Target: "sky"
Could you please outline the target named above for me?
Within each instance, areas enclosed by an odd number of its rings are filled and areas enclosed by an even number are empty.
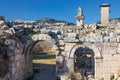
[[[75,16],[77,15],[77,11],[78,7],[81,7],[83,10],[83,14],[85,17],[85,24],[89,24],[98,21],[100,21],[100,8],[99,6],[103,3],[107,3],[111,5],[110,9],[111,13],[110,14],[110,18],[119,18],[120,16],[120,0],[0,0],[0,15],[4,16],[6,20],[15,20],[19,19],[26,20],[37,20],[43,18],[51,18],[59,20],[64,20],[70,22],[76,23]]]

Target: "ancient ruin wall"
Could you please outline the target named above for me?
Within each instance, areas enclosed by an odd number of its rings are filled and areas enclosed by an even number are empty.
[[[85,46],[93,50],[94,52],[94,61],[95,59],[94,63],[95,69],[94,67],[95,72],[94,74],[95,80],[101,79],[104,78],[104,80],[110,80],[110,77],[116,74],[119,75],[120,75],[120,57],[119,59],[120,55],[120,43],[114,42],[108,42],[100,43],[102,42],[98,42],[94,43],[85,43],[81,44],[75,43],[66,43],[65,47],[65,51],[64,56],[66,56],[66,65],[68,65],[64,67],[67,67],[63,69],[68,69],[69,73],[74,73],[74,55],[73,55],[75,52],[77,48],[81,47],[85,47]],[[76,46],[78,47],[75,47]]]

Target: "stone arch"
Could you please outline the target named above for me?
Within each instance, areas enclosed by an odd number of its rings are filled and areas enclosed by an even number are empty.
[[[49,44],[50,42],[50,44],[53,48],[55,51],[59,48],[57,47],[55,39],[52,39],[51,36],[50,36],[46,34],[37,34],[39,35],[34,35],[31,37],[32,39],[33,40],[31,44],[29,44],[29,45],[26,49],[25,53],[31,53],[34,46],[41,41],[47,41]]]
[[[40,34],[36,35],[33,35],[31,38],[29,45],[28,44],[24,52],[25,53],[25,57],[27,58],[25,58],[27,63],[26,64],[30,66],[26,67],[28,69],[27,73],[28,71],[28,74],[32,74],[33,72],[32,68],[33,70],[33,63],[32,62],[33,58],[32,51],[35,45],[41,41],[46,41],[51,44],[51,45],[55,51],[56,54],[57,45],[54,43],[56,43],[54,39],[52,39],[49,35],[45,34]],[[32,73],[29,73],[30,72]]]
[[[94,54],[94,59],[99,58],[101,59],[102,57],[101,52],[97,46],[95,44],[91,43],[84,43],[82,44],[78,44],[74,45],[68,53],[68,57],[67,62],[69,64],[67,64],[69,71],[70,72],[74,72],[74,56],[75,52],[78,48],[82,47],[85,48],[83,47],[87,47],[92,50],[93,50]]]
[[[93,50],[94,52],[94,57],[97,58],[102,58],[101,52],[98,47],[94,44],[90,43],[91,44],[77,44],[73,46],[69,53],[69,58],[72,58],[70,59],[74,58],[74,54],[77,48],[78,49],[80,47],[87,47]]]

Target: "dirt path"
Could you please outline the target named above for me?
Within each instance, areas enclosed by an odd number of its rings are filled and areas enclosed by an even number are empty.
[[[38,70],[39,72],[34,74],[33,79],[34,80],[55,80],[55,68],[56,70],[55,65],[55,58],[50,56],[49,58],[48,55],[41,58],[40,54],[38,58],[38,54],[37,57],[35,57],[33,61],[34,65],[34,67],[33,68]],[[40,58],[39,59],[39,57],[40,57]]]
[[[40,73],[35,74],[34,76],[34,80],[55,80],[55,69],[52,65],[52,67],[50,66],[46,66],[42,69],[40,69]]]

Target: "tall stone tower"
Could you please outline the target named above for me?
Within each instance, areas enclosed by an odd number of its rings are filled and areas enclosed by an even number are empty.
[[[76,23],[78,27],[83,28],[84,24],[84,18],[82,9],[79,7],[77,11],[76,22]]]
[[[102,4],[101,6],[100,4],[101,10],[101,24],[103,25],[107,25],[109,22],[109,11],[110,13],[109,9],[110,5],[108,4]]]

